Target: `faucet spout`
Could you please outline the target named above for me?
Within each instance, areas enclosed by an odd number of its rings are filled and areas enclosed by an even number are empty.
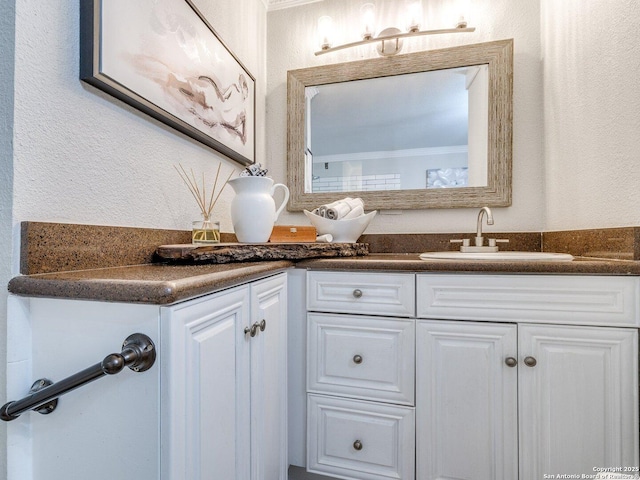
[[[482,228],[483,218],[486,212],[487,220],[487,225],[493,225],[494,223],[492,212],[490,208],[485,206],[481,208],[478,215],[477,224],[477,230],[475,242],[477,246],[482,246],[483,244]]]

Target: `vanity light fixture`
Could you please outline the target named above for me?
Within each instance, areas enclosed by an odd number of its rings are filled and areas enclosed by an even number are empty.
[[[318,19],[318,34],[322,50],[328,50],[331,46],[331,39],[333,35],[333,22],[330,16],[323,16]]]
[[[383,29],[378,35],[374,37],[375,7],[373,3],[365,3],[360,10],[362,17],[362,40],[332,47],[331,39],[333,32],[333,24],[330,16],[321,16],[318,21],[318,33],[320,40],[321,49],[315,52],[316,56],[335,51],[376,42],[378,43],[377,50],[381,56],[390,56],[399,53],[402,49],[402,39],[410,37],[454,33],[474,32],[475,28],[468,26],[464,16],[460,16],[455,28],[431,30],[420,30],[420,25],[422,18],[422,7],[420,2],[414,1],[409,4],[407,15],[407,32],[403,33],[400,29],[393,27]]]
[[[363,33],[362,36],[363,40],[371,40],[375,31],[375,27],[374,23],[375,19],[375,5],[372,3],[366,3],[361,6],[360,10],[362,18]]]

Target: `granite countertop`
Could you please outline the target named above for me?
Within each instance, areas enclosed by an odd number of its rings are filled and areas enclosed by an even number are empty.
[[[554,262],[550,261],[522,261],[490,260],[466,261],[436,259],[424,260],[420,259],[418,254],[373,254],[361,257],[326,259],[308,259],[296,263],[296,267],[313,269],[403,271],[425,272],[492,273],[525,274],[571,274],[594,275],[640,275],[640,261],[603,259],[587,257],[575,257],[573,261]]]
[[[106,301],[165,305],[175,303],[269,275],[291,267],[314,269],[424,272],[447,273],[558,274],[607,275],[640,275],[640,261],[612,260],[578,257],[573,262],[521,261],[517,262],[501,261],[475,261],[421,260],[417,254],[372,254],[368,256],[308,259],[296,262],[286,260],[238,263],[187,265],[156,264],[83,270],[20,276],[13,278],[9,283],[9,291],[16,295],[82,299]]]
[[[273,274],[293,266],[292,261],[269,261],[226,264],[185,265],[150,264],[19,276],[10,280],[8,288],[11,293],[26,296],[68,298],[118,302],[166,305],[185,300]]]

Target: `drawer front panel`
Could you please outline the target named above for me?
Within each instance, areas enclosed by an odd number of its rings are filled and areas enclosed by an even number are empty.
[[[419,275],[417,277],[417,317],[424,318],[499,321],[549,323],[616,326],[640,326],[638,318],[638,277],[535,275]]]
[[[414,408],[395,406],[313,395],[308,395],[308,457],[307,468],[310,472],[333,475],[343,478],[358,480],[371,480],[392,479],[413,480],[415,476],[415,437]]]
[[[349,272],[323,272],[317,271],[308,273],[307,305],[308,310],[332,312],[411,317],[415,315],[415,276],[411,274],[404,274]]]
[[[309,313],[308,315],[307,384],[308,391],[341,395],[365,399],[384,401],[409,405],[414,405],[414,377],[415,323],[413,320]]]

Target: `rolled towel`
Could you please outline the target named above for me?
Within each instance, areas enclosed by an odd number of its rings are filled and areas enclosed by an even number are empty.
[[[330,234],[325,234],[317,236],[316,241],[316,242],[321,243],[331,243],[333,239],[333,236]]]
[[[326,212],[326,218],[334,220],[339,220],[346,216],[352,209],[350,205],[345,202],[340,201],[338,202],[334,202],[333,204],[327,205]]]
[[[364,203],[361,198],[353,198],[347,197],[342,201],[344,201],[350,205],[352,209],[354,209],[360,206],[364,208]]]
[[[364,211],[364,202],[359,198],[354,199],[346,196],[346,198],[329,204],[318,207],[320,212],[319,215],[330,219],[337,220],[343,219],[347,215],[353,210],[361,206],[363,213]],[[322,213],[324,210],[324,216]]]
[[[342,218],[344,220],[356,218],[361,216],[364,215],[364,208],[359,205],[354,208],[346,215]]]

